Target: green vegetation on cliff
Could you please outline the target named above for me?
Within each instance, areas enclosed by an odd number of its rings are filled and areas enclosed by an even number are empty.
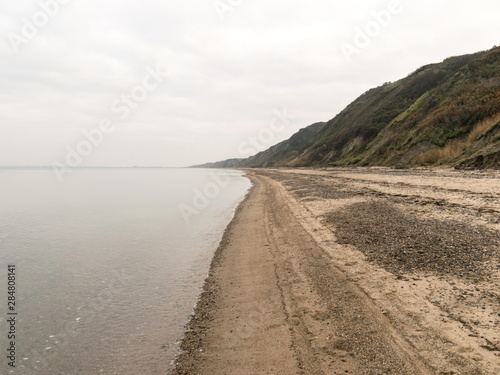
[[[277,167],[286,166],[292,159],[299,157],[301,153],[310,143],[321,129],[324,127],[325,123],[320,122],[311,125],[305,128],[301,129],[287,140],[281,142],[264,151],[260,152],[253,156],[243,159],[230,159],[213,163],[209,163],[193,167],[208,168],[231,168],[244,167],[248,168],[259,167]]]
[[[464,168],[500,168],[500,128],[498,115],[500,111],[500,46],[491,50],[447,59],[441,63],[426,65],[402,79],[367,91],[336,116],[325,124],[318,125],[304,137],[304,128],[288,140],[250,158],[242,160],[232,167],[307,166],[343,166],[348,165],[409,167],[421,165],[451,165]],[[298,135],[300,142],[293,140]]]

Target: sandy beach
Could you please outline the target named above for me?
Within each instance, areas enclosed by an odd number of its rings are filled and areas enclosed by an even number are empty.
[[[361,169],[312,169],[246,170],[254,186],[239,207],[213,259],[209,276],[182,343],[174,374],[497,374],[500,370],[500,172],[460,172],[449,169],[431,170],[397,170],[381,168]]]

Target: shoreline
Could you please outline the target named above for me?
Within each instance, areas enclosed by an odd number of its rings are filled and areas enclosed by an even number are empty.
[[[353,171],[336,170],[244,170],[252,185],[225,231],[210,265],[210,271],[180,347],[173,374],[225,374],[229,373],[326,374],[333,373],[380,374],[392,371],[401,374],[494,374],[500,367],[498,344],[499,327],[493,316],[500,313],[500,296],[496,302],[495,282],[500,282],[497,250],[500,204],[493,200],[500,177],[496,174],[483,179],[459,172],[441,177],[436,172],[365,169]],[[400,255],[386,252],[383,238],[378,239],[380,250],[373,246],[365,249],[363,233],[349,236],[353,229],[378,230],[370,235],[376,237],[395,229],[392,240],[398,242],[398,231],[415,226],[426,231],[435,226],[437,235],[446,240],[449,219],[459,220],[462,229],[458,237],[452,232],[449,236],[466,239],[462,246],[478,244],[491,252],[472,260],[484,278],[467,271],[469,259],[458,254],[456,271],[447,272],[448,262],[442,268],[428,267],[420,259],[425,248],[417,249],[411,262],[399,262]],[[420,231],[407,232],[416,242],[420,241]],[[385,214],[384,226],[377,227]],[[358,212],[365,216],[357,223]],[[478,289],[482,306],[477,305]],[[347,218],[352,224],[344,225]],[[401,246],[414,246],[405,242]]]
[[[221,240],[212,258],[207,277],[204,281],[201,292],[189,321],[186,326],[183,338],[179,346],[180,353],[176,356],[172,374],[190,374],[192,369],[192,360],[199,350],[201,346],[201,341],[204,336],[204,330],[209,322],[211,321],[213,312],[217,310],[217,293],[219,288],[215,279],[214,274],[215,269],[220,266],[221,260],[224,250],[229,244],[230,231],[237,223],[243,207],[249,199],[255,188],[253,180],[246,174],[242,175],[251,181],[251,186],[243,199],[238,205],[231,220],[223,232]]]

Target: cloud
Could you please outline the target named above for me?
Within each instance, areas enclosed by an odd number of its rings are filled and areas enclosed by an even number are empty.
[[[241,141],[268,125],[274,109],[286,108],[297,116],[285,131],[278,135],[277,142],[313,122],[328,120],[368,88],[403,77],[419,66],[455,55],[487,49],[498,43],[498,2],[481,0],[474,3],[459,1],[453,3],[401,0],[402,11],[392,16],[390,22],[349,62],[342,53],[341,43],[353,43],[357,29],[362,29],[373,20],[373,14],[387,9],[389,1],[332,2],[327,0],[305,1],[241,1],[220,18],[211,0],[174,2],[99,0],[68,0],[26,44],[20,44],[18,54],[12,48],[9,37],[13,32],[21,36],[23,25],[43,9],[38,1],[18,0],[0,5],[0,107],[0,165],[50,164],[64,156],[65,148],[76,144],[80,139],[82,130],[96,128],[103,117],[116,120],[116,129],[83,163],[89,165],[153,165],[180,166],[238,156],[237,148]],[[148,92],[147,98],[138,104],[127,118],[120,120],[111,105],[123,95],[129,95],[142,81],[148,70],[158,64],[164,66],[169,74],[157,89]],[[53,4],[56,0],[40,0],[44,4]]]

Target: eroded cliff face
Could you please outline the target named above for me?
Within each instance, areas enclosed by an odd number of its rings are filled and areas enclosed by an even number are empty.
[[[287,140],[249,158],[206,164],[205,167],[276,167],[347,166],[351,165],[366,166],[389,166],[406,168],[424,165],[448,165],[463,168],[499,168],[499,143],[497,122],[500,111],[500,46],[487,51],[449,58],[438,64],[426,65],[401,80],[369,90],[354,101],[335,117],[326,123],[318,123],[302,129]]]

